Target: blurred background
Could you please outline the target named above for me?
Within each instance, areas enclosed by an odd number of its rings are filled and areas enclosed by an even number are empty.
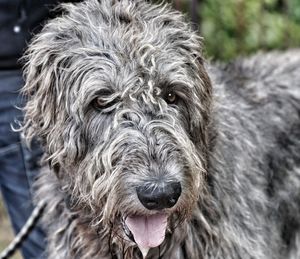
[[[283,49],[300,47],[300,0],[173,0],[172,2],[174,7],[188,13],[195,26],[204,38],[204,47],[206,56],[215,60],[227,61],[237,56],[244,56],[262,50],[267,51],[275,49]]]
[[[6,213],[2,199],[0,194],[0,253],[2,252],[13,238],[13,235],[9,220]],[[20,259],[22,258],[19,252],[13,256],[12,259]],[[1,171],[1,167],[0,169]]]
[[[266,51],[277,49],[283,49],[300,47],[300,0],[173,0],[172,3],[175,8],[182,11],[188,15],[204,39],[204,52],[207,58],[212,60],[227,61],[238,56],[246,56],[261,50]],[[2,251],[13,237],[4,207],[0,196],[0,251]],[[17,259],[21,258],[19,254],[12,258]]]

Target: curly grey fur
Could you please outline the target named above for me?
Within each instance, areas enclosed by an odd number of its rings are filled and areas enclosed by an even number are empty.
[[[122,227],[122,219],[128,215],[154,213],[141,206],[134,189],[142,183],[162,177],[166,181],[181,181],[182,193],[176,205],[166,211],[169,215],[166,239],[159,248],[151,249],[147,258],[191,258],[231,259],[241,258],[295,259],[300,257],[300,53],[296,50],[284,53],[262,54],[224,66],[205,65],[201,52],[201,39],[178,12],[172,11],[168,5],[152,5],[140,0],[90,0],[76,5],[63,5],[63,16],[50,21],[32,43],[27,53],[26,80],[24,91],[28,98],[23,129],[27,139],[38,137],[45,149],[45,159],[49,164],[42,173],[38,183],[37,198],[48,202],[44,221],[48,228],[48,258],[90,259],[97,258],[142,258],[135,243],[128,238]],[[99,109],[94,105],[95,99],[104,94],[102,100],[113,105]],[[171,91],[178,95],[178,103],[167,104],[165,95]]]

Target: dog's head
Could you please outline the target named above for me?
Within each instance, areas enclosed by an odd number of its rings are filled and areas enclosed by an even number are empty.
[[[63,16],[49,22],[32,43],[27,53],[28,62],[25,70],[26,84],[24,91],[28,97],[25,113],[24,131],[27,138],[38,137],[44,147],[48,159],[55,168],[59,168],[57,176],[69,193],[75,208],[93,215],[95,225],[112,228],[123,237],[127,235],[145,252],[151,247],[159,246],[164,240],[166,231],[172,231],[191,214],[201,193],[207,164],[207,135],[211,98],[211,85],[205,70],[201,53],[200,39],[185,21],[179,13],[171,10],[168,5],[155,6],[139,0],[101,1],[91,0],[77,5],[65,5]]]

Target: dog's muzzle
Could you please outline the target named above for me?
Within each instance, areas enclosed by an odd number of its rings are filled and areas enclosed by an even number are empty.
[[[155,210],[158,212],[154,214],[151,213],[147,215],[131,215],[127,216],[124,222],[123,227],[127,236],[133,238],[145,258],[150,248],[159,246],[164,241],[168,220],[168,216],[164,209],[172,208],[177,202],[181,194],[181,183],[176,181],[167,182],[161,181],[162,182],[147,183],[136,188],[138,198],[144,207],[149,210]]]

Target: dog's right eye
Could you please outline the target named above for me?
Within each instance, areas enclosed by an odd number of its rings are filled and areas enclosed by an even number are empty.
[[[94,104],[95,107],[100,109],[105,108],[105,107],[107,104],[107,103],[104,98],[100,97],[97,97],[96,99],[95,97]]]
[[[111,107],[118,102],[118,99],[117,98],[110,100],[108,100],[102,97],[98,97],[94,99],[93,104],[94,108],[98,110],[102,110],[107,109]]]
[[[119,98],[113,95],[111,92],[105,91],[106,92],[102,92],[94,99],[92,103],[93,107],[97,110],[102,110],[100,111],[107,109],[111,107],[118,102]]]

